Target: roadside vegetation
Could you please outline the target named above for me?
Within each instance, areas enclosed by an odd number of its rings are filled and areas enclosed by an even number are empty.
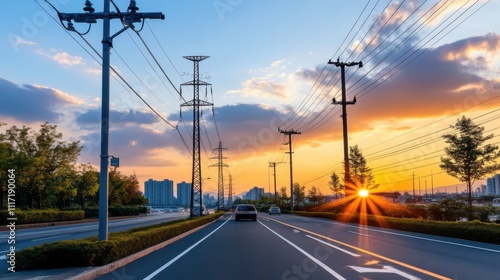
[[[219,212],[214,214],[188,220],[180,220],[168,222],[160,224],[136,228],[127,231],[116,233],[110,233],[106,242],[99,242],[96,236],[80,240],[70,240],[48,243],[30,248],[24,249],[16,253],[16,270],[46,269],[76,267],[100,266],[108,264],[175,237],[220,218],[225,213]]]
[[[19,223],[44,222],[50,218],[55,218],[55,222],[65,217],[72,219],[77,216],[72,210],[83,210],[86,217],[96,217],[94,210],[98,208],[99,193],[99,174],[90,163],[84,164],[76,162],[83,148],[79,141],[67,142],[62,140],[63,135],[57,131],[57,126],[46,123],[41,125],[38,132],[29,127],[22,127],[12,126],[6,129],[5,124],[0,123],[0,185],[1,193],[0,210],[7,209],[7,194],[8,170],[15,170],[16,178],[15,200],[16,208],[16,214],[22,215]],[[148,203],[140,190],[139,182],[135,174],[131,175],[125,175],[115,168],[109,171],[109,197],[110,215],[133,214],[146,211],[138,206]],[[50,213],[46,217],[42,217],[44,213]]]

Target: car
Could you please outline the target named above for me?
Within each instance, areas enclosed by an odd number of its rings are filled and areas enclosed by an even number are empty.
[[[272,206],[271,208],[270,206],[268,213],[270,214],[268,215],[276,214],[280,215],[281,213],[281,212],[280,208],[276,206]]]
[[[254,221],[258,220],[257,219],[257,211],[254,205],[250,204],[241,204],[239,205],[238,205],[235,211],[235,221],[239,221],[241,219],[250,219]]]

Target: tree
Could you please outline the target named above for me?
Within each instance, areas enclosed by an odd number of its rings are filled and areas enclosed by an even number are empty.
[[[354,146],[350,147],[350,153],[349,157],[350,171],[351,182],[352,182],[356,185],[358,189],[365,189],[369,190],[377,188],[379,185],[375,183],[374,177],[372,173],[372,168],[367,167],[367,162],[357,144]]]
[[[344,190],[344,185],[340,184],[340,179],[338,175],[334,172],[333,172],[331,177],[331,181],[329,181],[330,189],[335,195],[336,198],[338,198],[338,194]]]
[[[280,188],[278,195],[279,201],[279,205],[285,205],[290,198],[287,195],[287,187],[284,186]]]
[[[317,204],[321,202],[324,198],[323,194],[322,194],[320,189],[314,186],[308,191],[308,197],[307,195],[308,200],[314,204]]]
[[[62,134],[57,132],[57,126],[46,123],[41,125],[39,132],[34,132],[28,127],[24,127],[20,128],[13,126],[6,131],[1,137],[4,144],[10,146],[12,154],[11,169],[15,169],[17,173],[23,175],[18,177],[16,195],[16,206],[22,208],[24,207],[33,208],[36,202],[37,208],[43,208],[45,203],[50,205],[48,198],[54,195],[54,191],[63,185],[69,186],[68,182],[74,174],[74,165],[83,147],[79,145],[79,142],[66,142],[62,141]]]
[[[300,184],[298,183],[294,183],[293,186],[293,193],[294,205],[300,206],[298,205],[304,204],[305,196],[305,186],[300,186]]]
[[[442,137],[449,146],[445,148],[446,157],[441,157],[441,162],[440,167],[444,170],[451,176],[456,178],[462,182],[466,183],[468,195],[468,202],[470,209],[472,206],[472,186],[475,180],[484,178],[487,174],[491,174],[500,169],[500,165],[495,160],[500,157],[500,153],[497,146],[490,144],[485,144],[486,141],[493,138],[493,134],[483,136],[484,128],[473,123],[471,119],[464,116],[457,120],[456,124],[450,128],[457,130],[455,134],[447,134]]]
[[[85,201],[95,196],[99,188],[99,173],[93,169],[89,162],[88,164],[80,164],[78,170],[78,174],[77,178],[73,181],[73,185],[76,190],[76,197],[78,202],[83,210],[85,207]]]

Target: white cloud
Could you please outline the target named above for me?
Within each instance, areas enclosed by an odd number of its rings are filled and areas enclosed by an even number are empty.
[[[36,43],[32,41],[30,41],[20,37],[18,37],[15,39],[15,43],[19,45],[36,45]]]
[[[51,57],[54,60],[63,65],[70,66],[81,65],[85,65],[85,62],[83,58],[79,56],[73,56],[65,52],[61,52],[63,53],[57,53]]]

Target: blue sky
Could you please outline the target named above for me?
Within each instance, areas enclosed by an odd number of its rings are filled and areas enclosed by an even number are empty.
[[[362,69],[348,69],[348,99],[358,96],[358,104],[349,108],[350,143],[359,144],[367,155],[384,153],[386,149],[452,125],[461,109],[469,117],[482,116],[498,107],[500,40],[499,1],[360,1],[287,1],[211,0],[207,1],[136,1],[141,12],[163,12],[166,20],[148,20],[140,34],[176,87],[192,79],[193,63],[181,57],[188,55],[207,55],[211,57],[200,63],[201,77],[212,84],[213,96],[208,92],[207,100],[213,102],[219,133],[215,130],[211,109],[204,111],[203,142],[203,174],[216,179],[216,170],[207,166],[215,163],[210,158],[220,135],[227,152],[230,173],[235,177],[235,185],[242,191],[254,186],[269,187],[268,161],[287,162],[283,136],[277,133],[277,127],[305,132],[294,139],[296,180],[307,186],[318,185],[326,194],[328,174],[335,170],[340,173],[342,131],[338,108],[330,105],[332,96],[339,98],[338,73],[327,62],[338,57],[342,60],[364,59],[365,65]],[[45,121],[58,125],[67,140],[81,141],[85,148],[80,160],[98,165],[101,70],[94,53],[77,34],[65,31],[55,19],[58,15],[46,2],[40,0],[2,3],[6,14],[1,18],[0,65],[0,121],[12,125],[26,125],[36,128]],[[141,180],[170,178],[176,181],[189,180],[191,171],[190,154],[176,131],[162,122],[121,83],[112,77],[111,91],[112,125],[110,153],[120,157],[125,173],[136,172]],[[114,38],[111,60],[114,67],[147,102],[179,129],[185,140],[190,143],[190,110],[183,109],[183,121],[179,122],[179,105],[183,102],[158,68],[137,35],[130,30]],[[415,160],[423,153],[441,149],[443,143],[434,143],[395,158],[367,159],[376,172],[391,162],[405,162],[379,177],[388,189],[408,188],[408,167],[424,166],[429,159]],[[51,0],[52,4],[61,12],[81,12],[85,1]],[[84,38],[101,53],[102,25],[99,21]],[[418,49],[422,52],[405,60],[405,67],[391,68],[392,59]],[[286,165],[279,165],[279,185],[288,185]],[[429,167],[417,171],[423,179],[432,171],[439,174],[439,168],[429,162]],[[454,185],[457,181],[442,173],[437,179],[441,185]],[[498,122],[485,122],[485,126],[497,134]],[[115,0],[120,9],[125,12],[129,1]],[[190,101],[192,90],[183,87],[183,97]],[[112,34],[120,29],[121,24],[116,19],[112,24]],[[74,24],[78,31],[86,32],[87,24]],[[102,10],[102,1],[92,1],[97,12]],[[374,139],[380,140],[381,146],[374,147]],[[325,75],[324,69],[333,69]]]

